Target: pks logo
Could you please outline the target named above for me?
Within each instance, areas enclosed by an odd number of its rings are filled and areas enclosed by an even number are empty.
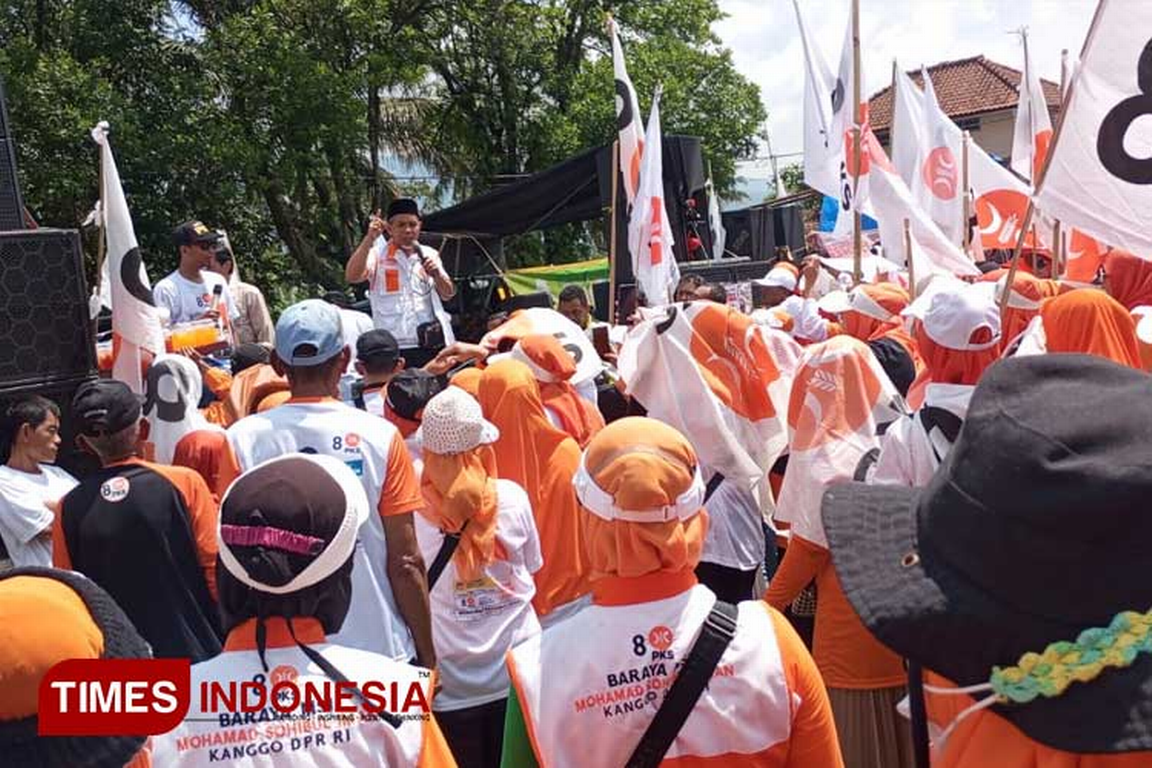
[[[130,483],[128,479],[124,477],[113,477],[103,483],[100,489],[100,494],[102,499],[108,502],[117,503],[127,497],[130,487]]]

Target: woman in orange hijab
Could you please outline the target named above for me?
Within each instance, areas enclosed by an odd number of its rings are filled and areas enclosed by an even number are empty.
[[[485,417],[500,430],[500,438],[493,445],[499,477],[516,482],[528,493],[539,535],[545,565],[536,573],[537,594],[532,602],[545,627],[586,605],[589,591],[588,568],[579,526],[578,504],[572,482],[580,462],[580,448],[573,439],[550,424],[545,413],[538,384],[527,366],[515,359],[503,359],[488,367],[481,377],[478,398]]]
[[[1039,279],[1030,274],[1017,271],[1001,323],[1001,353],[1010,347],[1025,330],[1033,318],[1037,315],[1043,300],[1059,295],[1061,288],[1057,281]],[[997,296],[1001,295],[1006,282],[1006,277],[998,283]]]
[[[827,487],[852,480],[874,449],[878,452],[882,431],[903,414],[903,402],[868,347],[852,337],[839,336],[808,348],[794,379],[789,402],[789,461],[777,505],[777,519],[791,524],[791,537],[782,562],[763,598],[775,608],[783,610],[814,580],[817,592],[813,655],[828,689],[845,763],[853,768],[911,768],[913,756],[909,725],[896,713],[895,706],[904,695],[906,679],[901,659],[879,643],[865,628],[847,600],[833,567],[821,518],[821,500]]]
[[[1104,286],[1106,291],[1122,305],[1130,311],[1142,306],[1152,305],[1152,262],[1140,258],[1126,251],[1112,250],[1104,259]]]
[[[1135,322],[1131,314],[1117,301],[1102,291],[1091,289],[1079,289],[1064,295],[1045,301],[1040,310],[1044,339],[1044,347],[1048,353],[1077,353],[1095,355],[1139,370],[1143,369]]]
[[[575,482],[582,506],[580,513],[593,582],[593,603],[553,631],[547,631],[515,647],[507,657],[513,685],[505,728],[504,764],[615,766],[658,762],[702,768],[742,765],[842,768],[825,689],[811,658],[787,620],[760,601],[720,604],[712,592],[694,577],[709,520],[703,508],[705,490],[696,454],[686,438],[669,425],[647,418],[624,418],[609,425],[590,441]],[[629,760],[677,668],[707,623],[731,627],[732,638],[721,655],[706,689],[666,749],[647,759]]]
[[[482,370],[475,367],[468,367],[456,374],[449,380],[449,385],[463,390],[473,397],[478,399],[479,387],[482,376]]]
[[[551,335],[533,334],[520,339],[512,349],[512,357],[522,362],[529,367],[539,384],[542,399],[549,421],[556,427],[574,438],[581,447],[586,446],[593,436],[605,426],[604,419],[594,405],[581,397],[569,382],[576,372],[576,363],[571,354],[563,347],[558,339]]]
[[[436,547],[444,547],[448,536],[458,536],[455,552],[428,591],[441,689],[432,704],[436,717],[460,765],[499,765],[505,708],[509,683],[504,657],[512,647],[541,632],[531,601],[535,593],[533,575],[543,564],[536,528],[527,494],[511,480],[497,479],[495,454],[491,446],[500,436],[495,427],[483,419],[478,402],[459,388],[450,387],[428,401],[420,428],[423,446],[422,490],[426,505],[420,514],[443,535],[434,537]],[[424,550],[429,563],[437,559]]]
[[[862,284],[853,289],[849,295],[850,309],[842,313],[840,322],[844,332],[853,337],[865,342],[874,340],[894,330],[902,329],[901,313],[910,303],[909,294],[901,287],[891,283],[879,283],[875,284]]]

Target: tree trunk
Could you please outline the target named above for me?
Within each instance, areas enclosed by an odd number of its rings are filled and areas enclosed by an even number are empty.
[[[300,226],[299,216],[285,195],[278,182],[273,181],[264,190],[264,198],[279,236],[307,279],[312,282],[322,285],[339,285],[336,268],[327,262],[318,254],[314,244],[305,235]]]

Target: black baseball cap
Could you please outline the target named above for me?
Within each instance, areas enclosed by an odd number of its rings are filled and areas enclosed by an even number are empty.
[[[178,246],[190,246],[196,244],[210,244],[215,243],[222,239],[221,233],[208,227],[198,220],[190,220],[181,224],[174,229],[172,235],[174,244]]]
[[[141,398],[122,382],[109,379],[102,379],[81,385],[73,398],[72,411],[78,433],[91,436],[99,434],[114,434],[136,423],[142,416]]]
[[[375,329],[364,333],[359,336],[356,343],[356,349],[357,359],[361,361],[371,360],[385,362],[396,359],[399,355],[399,345],[393,334],[386,330],[380,329]]]
[[[431,399],[446,388],[447,384],[444,378],[421,369],[405,369],[392,378],[387,387],[386,404],[394,414],[411,421],[419,421],[424,408]]]

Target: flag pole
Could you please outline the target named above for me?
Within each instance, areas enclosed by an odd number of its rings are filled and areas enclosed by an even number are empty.
[[[912,244],[909,218],[904,218],[903,223],[904,247],[907,267],[908,269],[909,293],[911,299],[915,300],[917,293],[917,288],[912,248]]]
[[[1018,266],[1019,259],[1026,235],[1029,229],[1034,210],[1034,199],[1039,192],[1061,135],[1068,108],[1071,104],[1078,73],[1074,73],[1069,83],[1067,97],[1062,99],[1062,106],[1045,159],[1034,185],[1033,193],[1030,197],[1015,248],[1005,290],[1000,298],[1000,312],[1002,320],[1010,292]],[[1084,56],[1084,51],[1098,25],[1103,3],[1098,3],[1081,49],[1081,60]]]
[[[971,228],[970,224],[971,214],[970,186],[969,153],[970,135],[969,131],[964,131],[962,145],[962,160],[961,165],[962,183],[962,242],[965,253],[968,253],[971,243]]]
[[[613,142],[612,157],[612,180],[609,261],[609,286],[608,309],[608,322],[610,326],[615,325],[616,311],[616,291],[617,275],[616,271],[617,251],[617,233],[618,227],[617,212],[618,200],[620,143],[618,138]]]
[[[853,138],[854,152],[852,173],[853,179],[853,250],[854,255],[853,268],[854,284],[859,284],[862,280],[862,224],[859,204],[857,199],[860,171],[862,163],[861,152],[861,129],[863,122],[860,74],[861,63],[859,23],[859,0],[852,0],[851,14],[853,59],[853,93],[854,117]]]
[[[97,259],[95,277],[95,296],[99,297],[103,288],[102,283],[103,268],[106,257],[107,244],[107,219],[104,186],[103,145],[98,144],[98,176],[99,194],[98,201],[99,207],[97,253]],[[98,325],[98,315],[90,320],[94,335]]]

